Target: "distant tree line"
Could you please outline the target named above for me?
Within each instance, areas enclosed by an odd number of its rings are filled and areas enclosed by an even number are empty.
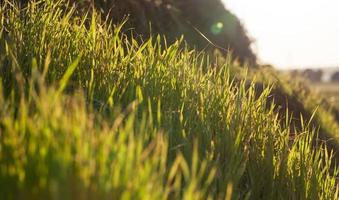
[[[307,69],[302,72],[302,74],[303,76],[313,82],[321,82],[323,77],[323,71],[319,69],[315,70],[309,69]]]
[[[320,82],[324,81],[324,74],[325,74],[323,70],[319,69],[307,69],[303,70],[294,70],[290,73],[294,74],[298,74],[307,79],[311,81],[312,82]],[[335,71],[337,72],[332,73],[328,81],[333,82],[339,82],[339,71]]]
[[[339,71],[338,71],[334,73],[333,73],[331,77],[331,81],[334,82],[339,82]]]

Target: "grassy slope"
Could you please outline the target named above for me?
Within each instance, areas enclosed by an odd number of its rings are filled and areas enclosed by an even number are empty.
[[[279,74],[271,68],[264,67],[257,69],[250,69],[251,77],[256,77],[257,83],[257,91],[261,92],[263,84],[273,83],[274,86],[270,94],[269,102],[274,102],[277,106],[276,110],[279,114],[279,118],[283,121],[287,113],[291,116],[291,122],[290,126],[293,133],[302,131],[302,123],[301,116],[304,121],[308,121],[313,128],[318,128],[319,134],[319,139],[326,142],[328,147],[337,153],[335,156],[338,161],[339,157],[338,151],[339,137],[339,123],[338,125],[339,115],[338,110],[333,107],[329,99],[325,96],[323,96],[311,89],[313,87],[301,77],[291,76],[279,73]]]
[[[0,64],[2,86],[0,97],[0,191],[3,198],[26,198],[89,199],[98,198],[157,199],[179,198],[188,199],[223,198],[276,199],[338,199],[338,190],[335,180],[330,174],[330,159],[325,150],[311,148],[314,131],[305,126],[294,140],[289,140],[289,125],[282,126],[273,107],[266,109],[269,87],[260,95],[255,93],[254,83],[248,88],[246,80],[234,84],[230,74],[231,63],[225,62],[218,68],[209,68],[202,53],[179,48],[181,42],[165,47],[155,38],[140,44],[119,33],[120,26],[110,27],[94,15],[88,18],[77,17],[72,9],[63,3],[30,4],[27,10],[20,10],[6,1],[1,7]]]

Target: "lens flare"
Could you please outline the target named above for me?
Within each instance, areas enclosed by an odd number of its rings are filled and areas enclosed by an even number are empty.
[[[221,33],[224,27],[224,24],[221,22],[216,22],[218,23],[214,23],[211,27],[211,32],[215,35],[217,35]]]

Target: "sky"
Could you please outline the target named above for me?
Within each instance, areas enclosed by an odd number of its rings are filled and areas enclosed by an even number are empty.
[[[227,8],[239,17],[248,32],[249,36],[254,40],[253,49],[257,54],[261,63],[271,64],[280,69],[286,69],[310,67],[335,67],[339,66],[339,0],[223,0]]]

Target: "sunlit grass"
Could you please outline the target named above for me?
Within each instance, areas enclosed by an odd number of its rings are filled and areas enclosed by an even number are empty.
[[[206,61],[206,54],[186,49],[182,40],[170,45],[165,45],[160,36],[141,43],[122,34],[120,25],[112,26],[101,21],[97,13],[84,15],[76,13],[75,7],[62,1],[44,1],[28,4],[28,8],[21,10],[10,1],[1,3],[0,18],[1,27],[0,44],[1,89],[0,100],[0,193],[2,199],[159,199],[266,199],[338,199],[338,190],[335,178],[338,174],[337,169],[330,169],[331,159],[324,146],[313,148],[312,143],[315,132],[304,123],[305,127],[294,140],[290,140],[288,121],[282,126],[274,111],[274,105],[267,109],[267,97],[270,91],[270,86],[260,95],[255,94],[254,84],[248,87],[245,81],[234,81],[230,74],[231,65],[229,61],[212,68]]]

